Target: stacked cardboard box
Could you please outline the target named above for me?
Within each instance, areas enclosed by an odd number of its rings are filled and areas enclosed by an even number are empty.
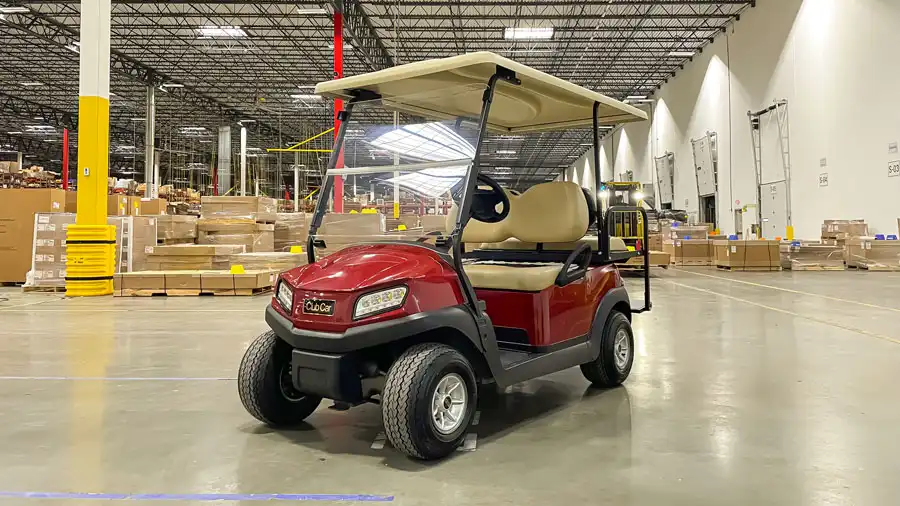
[[[247,270],[274,270],[280,272],[292,269],[299,266],[306,265],[308,258],[306,253],[298,254],[279,252],[271,252],[267,253],[243,253],[232,255],[230,261],[232,266],[240,266]]]
[[[844,248],[838,245],[797,241],[780,244],[781,268],[795,270],[845,270],[844,255]]]
[[[58,213],[63,211],[65,206],[65,191],[58,189],[0,189],[0,283],[24,283],[32,262],[36,213]]]
[[[713,240],[714,262],[717,267],[733,270],[776,271],[781,270],[781,261],[778,241],[758,240]]]
[[[0,173],[16,173],[20,172],[20,167],[18,162],[12,161],[0,161]]]
[[[77,191],[66,191],[65,194],[65,207],[64,211],[67,213],[77,213]]]
[[[673,240],[689,238],[693,240],[704,239],[708,239],[710,231],[707,226],[703,225],[704,226],[675,226],[671,227],[671,239]]]
[[[147,259],[147,270],[152,271],[183,270],[214,270],[229,269],[231,264],[230,260],[232,255],[245,252],[244,245],[172,245],[168,246],[157,246],[152,249]]]
[[[210,219],[229,218],[241,218],[263,223],[275,223],[277,216],[277,207],[275,199],[264,197],[231,197],[205,196],[201,199],[201,218]]]
[[[848,239],[846,247],[847,253],[847,265],[851,267],[879,271],[900,271],[900,240],[876,240],[870,237]]]
[[[159,215],[154,217],[157,219],[157,236],[158,244],[164,245],[183,244],[191,244],[195,242],[197,237],[197,225],[198,217],[189,215]]]
[[[274,252],[274,238],[276,217],[276,200],[265,197],[202,197],[201,217],[198,221],[198,244],[209,245],[243,245],[246,252]]]
[[[197,243],[203,245],[243,245],[246,252],[274,252],[274,243],[275,223],[259,223],[249,218],[200,218],[197,223],[198,233]]]
[[[433,232],[437,232],[446,233],[447,225],[447,215],[425,215],[421,217],[421,223],[423,231],[426,234]]]
[[[277,252],[289,252],[292,247],[299,246],[305,248],[307,244],[309,225],[312,215],[307,213],[278,213],[275,224],[274,237],[274,250]]]
[[[128,199],[128,214],[134,216],[159,215],[167,214],[167,201],[163,199],[144,198],[135,196],[131,196],[126,198]]]
[[[821,235],[823,242],[828,241],[841,245],[849,238],[869,236],[868,227],[865,220],[825,220],[821,228]]]
[[[165,271],[116,274],[114,278],[114,296],[149,296],[158,295],[179,296],[214,295],[254,295],[270,291],[277,280],[277,272],[272,270],[262,270],[246,271],[242,274],[233,274],[226,270],[211,271],[203,270],[193,271]]]
[[[68,227],[75,222],[75,213],[39,213],[35,215],[34,230],[34,237],[31,278],[27,286],[38,287],[65,287],[65,279],[67,252],[66,242]],[[156,244],[156,218],[151,217],[109,216],[106,223],[116,227],[115,272],[131,272],[147,269],[147,256]]]
[[[668,253],[673,264],[677,266],[708,266],[712,265],[713,252],[711,241],[704,239],[676,239],[678,240],[664,242],[663,247],[663,252]]]
[[[107,214],[110,216],[125,216],[130,215],[128,197],[123,194],[115,194],[113,195],[109,195],[107,199]]]

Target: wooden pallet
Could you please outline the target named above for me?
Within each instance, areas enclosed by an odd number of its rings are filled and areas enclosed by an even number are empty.
[[[716,265],[717,269],[725,271],[732,271],[737,272],[741,271],[750,272],[778,272],[782,270],[781,266],[767,267],[738,267],[724,266]]]
[[[195,290],[185,289],[141,289],[137,290],[131,289],[124,289],[114,294],[114,296],[121,297],[186,297],[209,296],[253,296],[266,294],[273,292],[273,287],[260,287],[262,288],[246,289]]]
[[[24,282],[0,282],[0,287],[19,287],[23,286]]]
[[[28,293],[66,293],[66,286],[23,286],[23,292]]]
[[[868,266],[859,266],[858,268],[861,270],[867,270],[873,272],[900,272],[900,266],[896,267],[895,266],[875,265],[870,265]]]

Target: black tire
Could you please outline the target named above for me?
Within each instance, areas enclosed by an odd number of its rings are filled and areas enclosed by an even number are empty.
[[[413,346],[404,352],[392,365],[388,373],[382,397],[382,415],[387,438],[396,449],[412,457],[425,460],[439,459],[452,453],[463,442],[474,415],[477,403],[477,388],[475,375],[469,362],[461,353],[449,346],[436,343],[426,343]],[[453,375],[460,378],[466,389],[464,410],[459,427],[445,435],[441,433],[432,415],[432,402],[436,389],[443,379]]]
[[[596,386],[608,388],[617,386],[624,382],[629,375],[633,365],[634,355],[634,342],[632,329],[628,318],[620,312],[614,310],[609,316],[604,326],[600,346],[600,354],[596,360],[581,365],[581,370],[586,379]],[[627,357],[624,361],[620,358],[617,362],[617,348],[616,344],[617,338],[623,331],[625,333],[624,338],[627,342],[628,350]]]
[[[242,359],[238,373],[238,386],[240,398],[246,410],[258,420],[270,426],[276,427],[297,425],[314,412],[321,402],[321,397],[306,395],[294,389],[290,377],[291,347],[279,338],[273,332],[269,331],[257,337],[251,344]]]

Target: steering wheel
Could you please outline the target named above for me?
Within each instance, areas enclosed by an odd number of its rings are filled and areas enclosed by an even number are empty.
[[[506,218],[510,211],[510,202],[509,197],[505,190],[492,178],[484,174],[479,174],[476,179],[476,185],[472,200],[470,213],[472,219],[486,223],[496,223]],[[459,192],[454,192],[453,196],[455,201],[459,204],[462,189],[460,187]],[[501,210],[496,210],[502,205]],[[483,188],[480,186],[486,186],[489,188]]]

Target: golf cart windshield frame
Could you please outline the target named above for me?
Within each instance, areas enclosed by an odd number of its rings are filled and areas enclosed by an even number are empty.
[[[500,81],[516,87],[522,83],[513,71],[498,65],[494,74],[489,78],[482,96],[482,106],[478,123],[477,141],[474,147],[474,156],[465,173],[456,221],[447,243],[452,252],[453,265],[462,283],[464,294],[471,309],[479,316],[481,312],[475,291],[463,268],[462,233],[470,218],[472,201],[480,171],[482,146],[488,131],[488,119],[496,88]],[[327,212],[334,186],[334,170],[344,147],[344,140],[353,109],[358,103],[381,99],[378,94],[368,90],[358,90],[337,117],[340,122],[333,149],[328,161],[325,178],[309,229],[307,245],[308,263],[316,263],[315,248],[323,244],[315,238]],[[609,237],[610,227],[609,219],[614,212],[629,211],[639,211],[647,224],[647,214],[642,208],[618,206],[607,209],[605,216],[601,204],[599,185],[601,178],[599,158],[599,102],[593,102],[593,149],[595,190],[593,196],[595,202],[598,239],[597,248],[601,263],[610,263],[623,259],[611,254]],[[650,309],[648,231],[645,225],[642,250],[645,276],[645,307],[632,312],[642,312]]]

